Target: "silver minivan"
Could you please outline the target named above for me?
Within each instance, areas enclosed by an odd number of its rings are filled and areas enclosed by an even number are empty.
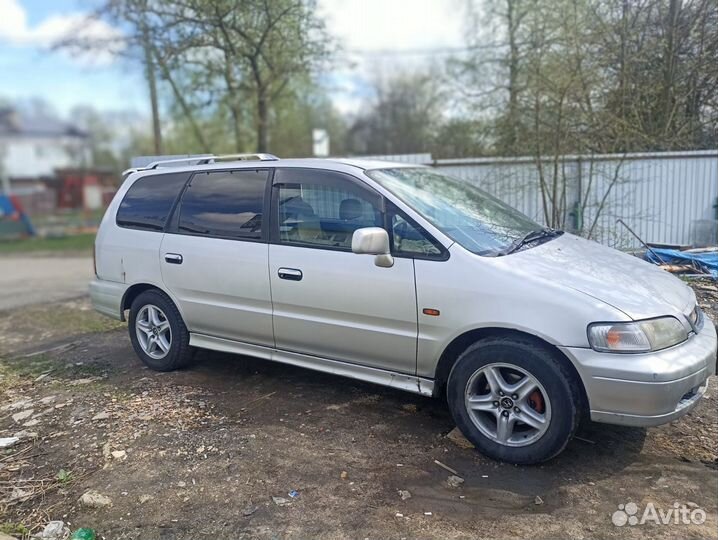
[[[96,310],[129,323],[130,340],[139,358],[152,369],[167,371],[187,366],[197,348],[249,355],[381,384],[429,396],[444,395],[457,426],[479,451],[493,458],[519,464],[542,462],[562,452],[582,419],[634,426],[651,426],[673,421],[696,407],[716,369],[716,330],[697,305],[693,291],[672,275],[641,260],[562,231],[545,228],[481,190],[428,167],[351,159],[280,159],[263,154],[159,162],[130,171],[103,218],[96,240],[95,278],[89,289]]]

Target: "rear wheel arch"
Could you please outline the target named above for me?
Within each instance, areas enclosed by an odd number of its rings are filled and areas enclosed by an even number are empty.
[[[168,297],[173,303],[184,320],[184,314],[179,304],[168,291],[153,283],[142,282],[133,284],[125,291],[120,304],[121,320],[126,321],[125,312],[130,309],[134,300],[142,293],[149,290],[156,290]]]
[[[588,400],[585,387],[579,374],[572,362],[558,347],[535,335],[521,331],[507,328],[487,327],[468,331],[456,337],[444,350],[439,360],[435,373],[435,386],[437,395],[444,394],[451,370],[462,353],[475,343],[479,341],[491,338],[499,338],[514,339],[518,341],[527,342],[548,351],[557,359],[570,375],[572,380],[578,387],[581,403],[577,404],[583,414],[588,415]]]
[[[121,315],[122,321],[126,320],[125,312],[130,309],[135,298],[145,291],[153,289],[160,290],[156,285],[145,283],[136,283],[129,287],[125,292],[122,298],[120,306]]]
[[[174,301],[162,290],[157,287],[136,288],[137,294],[131,301],[128,322],[128,330],[131,342],[138,357],[151,369],[159,371],[170,371],[188,366],[194,360],[194,349],[189,343],[191,337],[181,315]]]

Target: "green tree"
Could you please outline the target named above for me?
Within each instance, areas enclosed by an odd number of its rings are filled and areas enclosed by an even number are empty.
[[[316,15],[316,6],[312,0],[165,0],[151,5],[148,11],[153,30],[153,47],[162,77],[172,85],[174,99],[187,119],[198,126],[195,130],[197,137],[202,130],[195,118],[204,108],[228,113],[231,120],[235,150],[241,151],[252,145],[257,152],[269,152],[271,144],[270,124],[277,105],[300,88],[305,79],[314,75],[328,57],[330,41],[322,22]],[[243,136],[244,127],[249,123],[253,126],[254,136],[251,140]]]
[[[422,72],[396,74],[388,78],[377,80],[373,89],[373,95],[351,126],[347,134],[348,148],[351,152],[361,154],[393,154],[425,152],[430,149],[437,129],[442,120],[443,92],[439,76],[432,72]]]

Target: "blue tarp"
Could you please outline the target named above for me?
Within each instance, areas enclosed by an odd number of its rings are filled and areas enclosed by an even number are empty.
[[[16,198],[6,195],[0,194],[0,236],[6,236],[29,235],[34,236],[35,232],[28,215],[25,214]]]
[[[17,211],[10,197],[0,194],[0,218],[7,216],[11,216],[17,212]]]
[[[718,251],[681,251],[673,249],[659,248],[651,248],[644,256],[646,260],[658,264],[664,263],[669,264],[692,264],[701,270],[710,274],[714,279],[718,279]]]

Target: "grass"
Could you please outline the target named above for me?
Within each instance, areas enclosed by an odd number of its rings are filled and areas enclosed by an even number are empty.
[[[77,209],[70,210],[66,209],[60,209],[48,214],[38,214],[32,216],[32,222],[35,227],[40,228],[59,225],[70,227],[86,226],[89,224],[99,224],[105,212],[105,208],[90,211]]]
[[[17,392],[19,390],[33,388],[35,379],[40,375],[49,374],[47,381],[52,385],[66,386],[68,381],[96,377],[102,377],[112,372],[112,366],[87,363],[74,363],[70,357],[52,357],[41,354],[33,357],[0,357],[0,393],[13,389]],[[87,392],[101,388],[93,384],[86,384],[82,386],[83,392]]]
[[[43,355],[37,355],[36,357],[28,358],[8,358],[0,356],[0,392],[4,393],[10,390],[16,391],[25,389],[27,392],[32,386],[34,379],[43,373],[55,371],[60,367],[64,368],[65,365],[60,366],[49,358]]]
[[[24,537],[30,534],[30,530],[24,524],[20,523],[6,522],[0,523],[0,533],[3,533],[9,535]]]
[[[13,331],[27,331],[27,335],[41,336],[45,330],[68,337],[75,335],[112,330],[127,326],[122,322],[102,315],[91,309],[89,303],[80,301],[69,301],[62,304],[55,304],[50,307],[43,305],[26,307],[24,313],[16,313],[13,319]]]
[[[101,315],[92,310],[87,300],[75,300],[56,304],[31,306],[10,313],[0,314],[0,354],[9,348],[20,347],[27,342],[27,336],[32,336],[36,341],[48,343],[63,340],[71,341],[74,336],[98,332],[105,332],[125,327],[125,323]]]
[[[0,359],[0,373],[6,376],[14,376],[21,379],[33,378],[57,368],[58,364],[50,358],[41,354],[29,358],[25,357],[7,358]]]
[[[23,253],[49,251],[91,251],[94,243],[95,235],[90,233],[59,237],[35,238],[30,238],[15,240],[6,240],[0,241],[0,254]]]

